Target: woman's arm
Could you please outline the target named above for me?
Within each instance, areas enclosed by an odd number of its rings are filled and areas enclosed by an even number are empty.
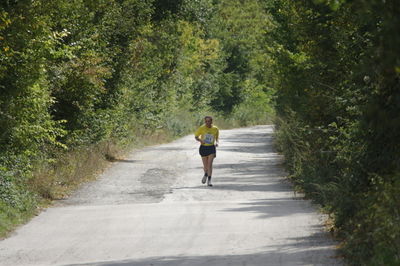
[[[198,141],[202,144],[204,144],[204,141],[199,138],[199,136],[195,136],[196,141]]]

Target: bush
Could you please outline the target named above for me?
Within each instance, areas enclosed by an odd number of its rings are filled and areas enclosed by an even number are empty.
[[[400,7],[393,1],[298,1],[278,0],[268,4],[268,8],[275,18],[278,24],[274,33],[276,50],[271,49],[274,55],[277,77],[277,143],[285,155],[287,166],[293,179],[307,195],[325,207],[335,219],[335,230],[344,241],[343,250],[352,265],[396,265],[400,263],[399,236],[400,221],[398,215],[399,198],[395,196],[399,191],[400,149],[397,133],[400,129],[398,115],[400,111],[400,74],[397,56],[400,52],[400,40],[395,29],[399,22]]]

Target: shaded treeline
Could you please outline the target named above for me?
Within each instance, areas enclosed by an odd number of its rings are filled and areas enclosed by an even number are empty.
[[[351,265],[400,265],[400,71],[400,6],[397,0],[309,1],[274,0],[266,2],[277,23],[277,28],[273,37],[276,44],[274,51],[276,60],[277,87],[278,143],[286,158],[286,163],[294,182],[332,214],[336,231],[343,241],[343,250]]]
[[[343,241],[343,250],[350,263],[356,265],[398,265],[400,258],[400,143],[400,87],[399,83],[400,63],[400,5],[394,0],[249,0],[245,1],[233,0],[101,0],[43,1],[1,1],[0,15],[0,231],[6,231],[24,215],[31,212],[42,198],[57,198],[58,189],[83,178],[89,161],[110,156],[122,146],[156,134],[176,136],[188,133],[200,120],[204,113],[214,113],[237,125],[265,122],[268,114],[272,113],[271,99],[274,99],[277,116],[277,144],[283,152],[292,180],[331,214],[334,225],[333,229]]]
[[[55,199],[64,196],[63,188],[79,182],[100,168],[99,162],[130,143],[145,142],[148,137],[157,135],[178,136],[188,133],[201,119],[204,114],[213,113],[236,125],[264,122],[272,111],[271,106],[265,104],[271,97],[269,69],[263,64],[270,59],[265,48],[265,33],[271,29],[271,22],[257,1],[241,1],[181,0],[177,1],[145,0],[3,0],[0,4],[0,232],[4,232],[32,212],[43,198]]]

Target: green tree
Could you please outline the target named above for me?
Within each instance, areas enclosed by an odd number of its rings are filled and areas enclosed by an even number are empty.
[[[396,265],[399,261],[399,213],[393,210],[394,206],[399,206],[399,199],[395,196],[398,190],[399,152],[396,133],[400,126],[396,115],[399,111],[398,96],[399,81],[398,58],[400,44],[397,30],[399,9],[394,1],[292,1],[280,0],[266,5],[278,24],[274,34],[277,41],[273,52],[276,64],[277,81],[277,109],[280,119],[278,126],[278,138],[285,155],[288,166],[295,182],[333,213],[336,227],[345,242],[345,252],[353,265]]]

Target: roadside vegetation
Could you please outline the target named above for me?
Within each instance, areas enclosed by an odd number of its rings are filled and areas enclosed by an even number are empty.
[[[328,212],[333,220],[332,231],[341,241],[341,251],[351,265],[400,265],[400,92],[400,6],[396,0],[168,0],[5,0],[0,3],[0,235],[4,236],[52,200],[65,197],[82,182],[92,179],[111,161],[135,147],[163,142],[189,133],[201,123],[204,114],[213,114],[221,127],[235,127],[275,122],[277,146],[285,156],[287,169],[294,184]]]
[[[334,222],[333,230],[342,242],[342,251],[350,265],[400,265],[400,70],[400,6],[397,0],[362,0],[322,0],[310,1],[274,0],[266,2],[277,26],[272,38],[276,45],[271,47],[275,55],[277,80],[276,88],[277,142],[286,159],[286,164],[293,182],[311,198],[323,206],[331,216]]]
[[[271,121],[273,110],[271,101],[273,93],[267,82],[268,77],[264,62],[270,59],[263,42],[265,33],[271,29],[271,23],[257,1],[248,1],[245,5],[240,1],[183,0],[175,1],[151,0],[37,0],[6,0],[0,2],[0,236],[4,236],[17,225],[25,221],[52,200],[65,197],[82,182],[90,180],[111,161],[132,148],[163,142],[189,133],[201,123],[204,115],[213,114],[224,127],[241,126]]]

